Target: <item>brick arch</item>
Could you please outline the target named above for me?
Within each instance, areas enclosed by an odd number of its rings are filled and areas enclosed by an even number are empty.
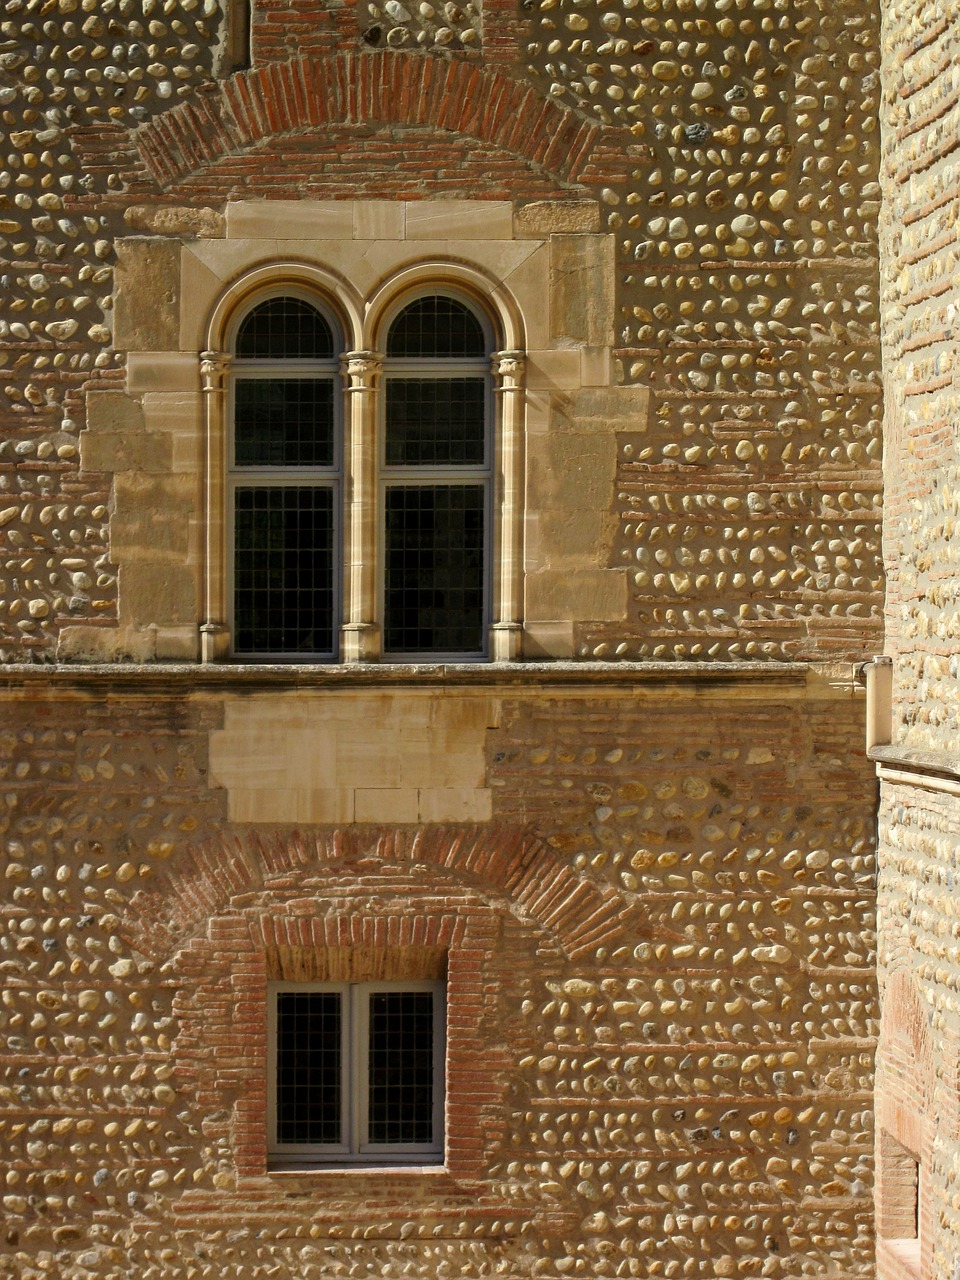
[[[478,889],[505,898],[516,917],[529,920],[553,936],[571,960],[624,941],[633,912],[615,890],[601,888],[583,878],[533,833],[492,826],[453,827],[439,825],[420,828],[393,828],[372,833],[357,828],[312,832],[278,832],[266,839],[254,832],[236,836],[219,834],[187,847],[131,899],[127,927],[136,929],[135,946],[160,961],[206,928],[207,921],[241,896],[271,887],[291,876],[304,879],[351,861],[372,860],[407,868],[424,863]]]
[[[342,51],[324,56],[304,56],[239,72],[155,117],[136,131],[134,138],[142,160],[158,185],[169,188],[223,160],[271,139],[341,126],[430,128],[470,139],[516,156],[563,186],[575,189],[625,180],[627,167],[637,160],[624,135],[582,118],[550,98],[494,68],[414,54]]]

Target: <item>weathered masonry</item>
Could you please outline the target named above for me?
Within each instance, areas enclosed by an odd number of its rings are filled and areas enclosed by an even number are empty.
[[[960,399],[957,365],[957,208],[960,191],[957,88],[960,7],[948,5],[888,5],[884,41],[883,261],[884,355],[886,385],[885,452],[888,665],[876,674],[887,704],[873,750],[881,785],[879,856],[879,972],[882,996],[876,1104],[878,1274],[882,1280],[907,1275],[953,1277],[960,1263],[960,1221],[957,1213],[960,1022],[957,1005],[956,880],[958,833],[957,553],[955,536],[958,414]]]
[[[0,918],[4,1274],[15,1280],[295,1280],[333,1277],[868,1277],[874,1275],[875,780],[864,750],[859,664],[882,649],[881,374],[877,300],[881,20],[873,5],[808,0],[650,0],[331,4],[315,0],[10,0],[0,21],[2,315],[0,319],[0,786],[5,909]],[[897,1188],[885,1265],[917,1268],[902,1225],[927,1186],[934,1086],[916,1075],[923,1105],[891,1104],[880,1118],[881,1188]],[[885,1009],[908,1009],[915,1044],[930,1044],[928,998],[896,976]],[[911,1071],[899,1039],[880,1058],[883,1081]],[[889,33],[924,26],[914,9],[890,15]]]

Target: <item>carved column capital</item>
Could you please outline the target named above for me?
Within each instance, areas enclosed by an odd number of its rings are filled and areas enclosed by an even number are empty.
[[[224,389],[227,375],[230,366],[231,358],[228,354],[214,351],[205,351],[200,354],[200,372],[203,392],[218,392]]]
[[[522,384],[525,366],[525,354],[520,351],[496,351],[491,358],[492,373],[498,384],[496,390],[503,391],[519,390]]]
[[[352,392],[370,391],[376,389],[383,366],[384,358],[381,353],[370,351],[346,352],[341,358],[340,368],[343,375],[348,381],[348,390]]]

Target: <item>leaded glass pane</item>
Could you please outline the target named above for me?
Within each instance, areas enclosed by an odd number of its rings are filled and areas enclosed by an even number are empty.
[[[333,650],[334,586],[334,546],[333,489],[328,486],[239,487],[235,492],[235,544],[234,577],[235,648],[239,653],[324,654]]]
[[[385,497],[385,647],[390,652],[479,654],[483,651],[485,489],[480,485],[439,485],[435,486],[390,486]]]
[[[388,465],[483,465],[485,457],[486,382],[484,378],[408,378],[390,377],[386,383],[386,461]]]
[[[235,384],[235,462],[237,466],[332,466],[334,459],[334,386],[331,379],[271,378],[267,379],[238,379]]]
[[[278,1143],[299,1144],[335,1144],[341,1141],[341,1102],[342,1074],[341,995],[329,992],[281,993],[277,995],[277,1060],[276,1093],[277,1137]]]
[[[450,358],[482,358],[489,355],[482,325],[476,315],[460,301],[451,297],[430,295],[416,299],[402,310],[391,325],[387,341],[387,357]]]
[[[430,1144],[433,1140],[433,995],[429,992],[375,992],[370,995],[368,1060],[369,1076],[368,1139],[371,1144]]]
[[[334,354],[334,339],[330,324],[316,308],[304,300],[294,297],[277,297],[268,299],[257,305],[242,321],[237,334],[235,355],[240,359],[331,359]]]

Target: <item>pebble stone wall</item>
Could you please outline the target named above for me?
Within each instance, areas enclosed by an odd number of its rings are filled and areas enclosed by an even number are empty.
[[[484,749],[496,807],[489,827],[303,829],[230,825],[221,791],[207,784],[206,736],[223,716],[218,698],[36,688],[6,703],[0,746],[5,902],[0,943],[5,1061],[0,1093],[4,1170],[2,1272],[21,1280],[137,1280],[440,1276],[495,1277],[866,1277],[872,1274],[872,790],[849,697],[772,695],[748,705],[737,692],[691,695],[674,686],[664,697],[510,695]],[[473,1041],[452,1046],[449,1129],[463,1105],[473,1119],[448,1160],[460,1176],[438,1185],[417,1174],[263,1175],[263,955],[348,941],[450,946],[451,1018],[465,1016]],[[530,890],[516,888],[516,832],[525,832]],[[465,1005],[460,987],[479,970],[483,979]]]
[[[848,659],[876,649],[883,626],[879,530],[880,388],[876,287],[879,33],[874,5],[823,0],[540,0],[513,7],[385,3],[358,7],[271,0],[253,7],[253,60],[362,52],[498,71],[603,130],[612,163],[565,184],[489,144],[388,124],[330,124],[302,155],[301,138],[284,157],[264,145],[172,193],[152,183],[136,151],[137,129],[185,103],[203,104],[223,57],[225,12],[218,0],[7,0],[0,19],[0,112],[5,140],[0,185],[2,288],[0,418],[0,659],[52,659],[62,627],[116,618],[117,573],[108,553],[106,478],[78,474],[77,434],[84,426],[81,388],[122,376],[123,353],[111,349],[113,239],[131,228],[122,215],[131,204],[169,201],[218,207],[230,195],[283,194],[491,195],[520,199],[599,194],[618,249],[618,359],[623,379],[657,391],[654,420],[642,441],[625,440],[611,497],[620,522],[610,567],[630,567],[633,576],[627,622],[579,626],[576,652],[588,659]]]
[[[919,1259],[924,1275],[949,1280],[960,1274],[960,1133],[957,1074],[960,1061],[959,955],[956,944],[956,881],[960,844],[955,765],[958,742],[957,431],[960,414],[960,384],[955,323],[958,300],[960,161],[957,64],[960,56],[960,7],[952,0],[934,4],[893,2],[884,5],[883,54],[884,189],[882,307],[887,396],[885,436],[885,554],[888,576],[887,645],[894,667],[893,744],[888,754],[891,770],[900,761],[899,778],[888,777],[882,788],[880,843],[880,932],[878,954],[884,1007],[877,1123],[903,1144],[920,1163]],[[878,1202],[880,1217],[895,1222],[898,1189],[884,1180]],[[903,1107],[911,1107],[923,1123],[896,1135]],[[881,1258],[880,1277],[897,1275],[889,1258]]]
[[[956,691],[960,670],[956,653],[958,610],[955,540],[957,493],[956,425],[960,414],[960,387],[955,332],[960,256],[956,234],[960,179],[956,63],[960,8],[951,4],[890,4],[885,15],[884,53],[888,70],[884,112],[888,130],[884,169],[886,197],[883,291],[885,352],[888,386],[886,484],[890,507],[885,535],[889,582],[888,625],[891,652],[895,652],[897,740],[916,749],[955,751],[960,740]]]
[[[0,1276],[8,1280],[268,1280],[629,1277],[861,1280],[872,1275],[873,799],[849,665],[881,645],[880,392],[877,298],[879,30],[876,6],[844,0],[493,0],[461,4],[256,0],[249,59],[229,26],[244,7],[221,0],[1,0],[0,5],[0,656],[0,820],[6,909],[0,918],[2,1206]],[[483,745],[494,820],[478,826],[307,828],[231,825],[224,794],[208,782],[208,735],[223,723],[225,695],[200,691],[191,677],[49,672],[67,626],[115,627],[123,572],[110,557],[111,480],[78,468],[86,392],[123,386],[125,354],[112,345],[115,240],[134,231],[206,235],[231,197],[597,199],[617,248],[617,376],[655,394],[646,430],[625,434],[610,491],[616,529],[609,566],[632,571],[627,621],[577,624],[576,657],[592,661],[794,662],[795,675],[770,667],[769,687],[665,688],[659,697],[601,685],[581,697],[512,689]],[[452,1025],[449,1174],[267,1174],[263,1149],[263,983],[306,952],[322,957],[338,948],[447,954],[459,1021]],[[355,103],[374,66],[404,85],[392,119],[350,113],[276,145],[267,135],[208,165],[185,153],[180,124],[218,109],[225,72],[280,85],[266,65],[295,59],[329,69],[330,101]],[[587,166],[544,163],[548,139],[509,147],[511,103],[538,101],[590,146]],[[484,107],[469,137],[431,123],[465,83]],[[806,682],[805,662],[830,663],[834,684]]]

